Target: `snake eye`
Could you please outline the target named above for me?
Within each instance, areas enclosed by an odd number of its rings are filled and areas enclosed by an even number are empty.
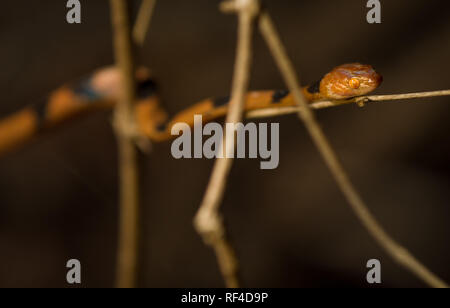
[[[356,78],[355,77],[351,78],[348,82],[349,86],[354,89],[358,89],[360,86],[360,81]]]

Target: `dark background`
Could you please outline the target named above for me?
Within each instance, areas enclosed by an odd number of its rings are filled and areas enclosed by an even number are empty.
[[[0,160],[0,287],[65,287],[65,262],[73,257],[82,261],[83,287],[113,287],[117,231],[117,159],[115,139],[110,126],[111,114],[91,114]],[[258,160],[237,160],[232,171],[223,208],[230,234],[239,254],[245,287],[367,287],[365,264],[369,258],[381,259],[383,287],[423,287],[423,283],[392,261],[374,242],[352,213],[298,119],[294,115],[267,120],[280,122],[280,167],[271,171],[260,171]],[[364,108],[346,106],[317,112],[318,118],[357,187],[375,215],[392,235],[443,279],[450,281],[449,219],[450,215],[450,97],[403,102],[372,104]],[[374,65],[384,76],[384,83],[377,93],[386,94],[445,89],[450,88],[450,1],[382,1],[382,25],[366,24],[366,1],[271,1],[266,3],[304,83],[313,82],[335,65],[358,61]],[[0,115],[5,116],[37,100],[62,84],[113,62],[108,1],[82,1],[82,25],[70,25],[65,22],[66,1],[47,0],[43,1],[2,1],[0,13]],[[212,251],[204,245],[192,227],[192,219],[199,205],[209,177],[212,160],[174,160],[170,154],[170,143],[154,145],[151,155],[141,156],[142,222],[142,242],[139,287],[219,287],[223,285]],[[219,13],[217,0],[165,0],[158,3],[145,47],[138,55],[139,62],[152,68],[159,81],[165,105],[172,113],[206,97],[229,93],[235,53],[236,17]],[[262,39],[256,36],[251,89],[284,88],[283,83]]]

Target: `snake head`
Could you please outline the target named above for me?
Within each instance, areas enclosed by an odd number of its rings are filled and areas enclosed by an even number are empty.
[[[373,91],[382,83],[382,76],[375,71],[372,66],[358,63],[353,63],[349,64],[345,64],[334,68],[333,70],[323,77],[320,83],[320,92],[326,99],[346,99],[367,94]]]

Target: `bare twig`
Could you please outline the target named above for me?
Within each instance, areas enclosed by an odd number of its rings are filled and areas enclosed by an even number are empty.
[[[134,62],[132,52],[132,42],[128,8],[127,1],[121,0],[110,0],[115,46],[116,62],[122,73],[122,83],[123,87],[120,100],[116,106],[114,117],[114,125],[118,141],[119,155],[120,189],[120,207],[119,238],[118,249],[116,286],[122,288],[135,287],[137,266],[138,244],[138,231],[139,191],[138,187],[137,156],[136,149],[134,145],[133,131],[135,131],[135,125],[133,109],[133,105],[135,98]]]
[[[362,102],[366,102],[389,101],[396,100],[413,99],[443,96],[449,96],[450,94],[450,90],[441,90],[439,91],[422,92],[412,93],[399,94],[387,95],[380,95],[366,96],[358,97],[354,99],[356,103]]]
[[[367,103],[388,101],[416,99],[423,98],[445,96],[450,96],[450,90],[442,90],[438,91],[422,92],[388,95],[366,96],[358,97],[346,100],[324,101],[319,101],[309,104],[310,109],[321,109],[356,103],[361,106]],[[273,108],[269,108],[247,112],[246,117],[249,118],[262,118],[297,113],[302,109],[298,106],[292,106],[294,107]]]
[[[314,115],[301,91],[296,73],[270,17],[267,12],[263,12],[260,17],[260,29],[270,49],[287,85],[300,108],[298,115],[302,120],[344,195],[357,216],[373,237],[397,262],[420,278],[429,285],[433,287],[447,287],[448,285],[424,266],[411,254],[392,239],[372,215],[354,187],[337,157],[329,142],[316,120]]]
[[[206,244],[210,245],[215,251],[219,266],[227,287],[235,288],[240,286],[238,276],[238,262],[233,248],[227,240],[223,223],[222,218],[219,212],[219,207],[222,200],[226,185],[226,181],[232,166],[233,160],[231,155],[234,151],[234,133],[226,133],[222,142],[221,151],[225,145],[225,158],[221,158],[217,159],[213,168],[210,180],[201,205],[194,220],[194,224],[197,230],[203,238]],[[234,73],[230,107],[227,115],[226,123],[236,123],[241,121],[243,116],[244,102],[244,96],[248,89],[251,63],[251,50],[252,44],[253,22],[259,10],[259,4],[257,0],[235,0],[222,3],[222,9],[228,11],[232,10],[238,12],[239,16],[239,24],[237,54]]]
[[[133,29],[133,38],[136,43],[141,46],[143,45],[153,14],[156,3],[156,0],[143,0]]]

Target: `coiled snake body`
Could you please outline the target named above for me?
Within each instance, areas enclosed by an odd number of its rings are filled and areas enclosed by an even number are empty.
[[[0,155],[27,141],[36,135],[85,112],[112,108],[117,100],[121,91],[120,72],[115,68],[111,67],[98,70],[91,77],[73,85],[65,85],[51,93],[48,98],[37,104],[32,105],[1,120],[0,121]],[[226,116],[229,98],[211,99],[204,100],[182,111],[170,119],[159,103],[156,93],[155,85],[146,69],[138,69],[136,75],[138,84],[137,89],[138,100],[135,109],[136,118],[140,132],[151,140],[157,142],[172,139],[171,127],[177,123],[184,122],[191,126],[194,124],[194,115],[202,115],[205,123]],[[303,93],[309,102],[344,99],[367,94],[377,88],[382,83],[382,77],[371,66],[357,63],[340,65],[332,70],[317,82],[303,88]],[[288,91],[254,91],[247,94],[245,102],[245,111],[269,108],[278,108],[296,106],[293,98]]]

